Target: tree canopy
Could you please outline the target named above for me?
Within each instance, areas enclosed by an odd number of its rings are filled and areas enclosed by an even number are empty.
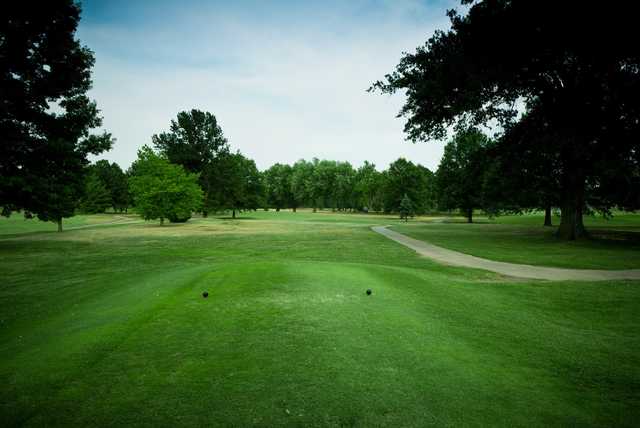
[[[170,163],[166,158],[153,152],[149,146],[143,146],[138,152],[138,157],[134,164],[133,171],[135,171],[130,179],[130,183],[137,210],[145,220],[160,219],[160,224],[164,224],[164,219],[168,219],[173,222],[182,222],[191,217],[192,212],[201,208],[203,194],[198,182],[198,175],[186,172],[182,166]]]
[[[292,182],[293,168],[285,164],[276,163],[266,170],[263,174],[263,181],[266,199],[266,203],[270,206],[275,207],[278,212],[281,208],[288,207],[297,208],[297,200],[294,196]]]
[[[219,156],[210,164],[209,169],[204,173],[208,175],[207,182],[210,187],[210,195],[206,201],[208,211],[232,211],[232,217],[236,218],[236,212],[256,209],[262,204],[263,190],[262,178],[253,160],[247,158],[239,152],[234,153],[226,153]]]
[[[482,197],[484,172],[487,164],[485,155],[485,151],[490,143],[489,139],[481,132],[475,129],[458,132],[455,136],[445,147],[444,154],[435,176],[436,180],[437,196],[439,208],[445,210],[460,209],[471,223],[474,209],[483,207]]]
[[[437,32],[413,53],[404,55],[394,71],[371,87],[384,92],[406,91],[407,100],[399,114],[408,118],[404,130],[413,141],[444,138],[450,126],[466,127],[494,122],[502,126],[505,144],[510,144],[512,134],[522,123],[517,106],[522,105],[548,126],[538,130],[556,136],[546,149],[557,168],[562,216],[558,235],[570,240],[584,235],[582,216],[591,191],[605,185],[635,182],[639,174],[640,154],[639,122],[640,104],[640,49],[635,40],[635,16],[619,4],[567,1],[488,0],[484,1],[463,1],[472,5],[465,16],[450,10],[451,30]],[[624,191],[607,192],[611,197],[601,201],[604,205],[639,206],[639,201],[628,194],[634,189],[628,186]]]
[[[75,1],[42,2],[36,6],[28,2],[14,2],[4,7],[0,25],[0,131],[2,138],[0,146],[0,204],[6,216],[11,210],[22,209],[27,213],[34,213],[42,220],[51,220],[58,223],[58,228],[62,231],[62,218],[72,216],[83,192],[84,182],[83,178],[88,154],[98,154],[110,148],[113,142],[110,134],[91,135],[89,131],[100,126],[102,122],[96,104],[85,95],[91,87],[91,69],[94,63],[93,53],[74,37],[80,17],[80,8]]]
[[[402,199],[406,194],[412,202],[415,213],[423,213],[434,208],[434,200],[433,173],[423,166],[414,164],[414,163],[403,158],[402,157],[390,164],[389,168],[384,173],[384,210],[387,212],[398,212]]]
[[[205,112],[195,109],[179,112],[176,120],[171,120],[170,131],[152,135],[153,146],[171,162],[183,166],[188,172],[201,173],[220,153],[228,151],[227,140],[224,136],[215,116],[209,112]]]
[[[130,202],[127,178],[125,174],[117,163],[104,160],[99,160],[88,167],[88,176],[91,178],[93,174],[99,179],[109,194],[109,205],[116,211],[125,211],[128,207]]]
[[[96,173],[88,173],[86,180],[84,196],[81,203],[82,210],[87,213],[103,213],[111,204],[111,195],[101,179]]]

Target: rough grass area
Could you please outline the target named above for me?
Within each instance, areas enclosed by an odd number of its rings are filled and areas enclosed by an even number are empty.
[[[640,284],[636,282],[562,283],[516,281],[485,272],[440,266],[369,230],[371,224],[399,224],[395,218],[376,216],[275,212],[255,212],[235,221],[214,217],[163,227],[148,223],[97,225],[59,233],[14,233],[1,224],[0,251],[0,418],[3,426],[137,426],[461,426],[635,426],[640,416]]]
[[[470,224],[464,223],[462,218],[441,218],[437,223],[415,222],[394,226],[393,229],[414,238],[447,248],[487,259],[524,264],[571,268],[598,269],[625,269],[640,268],[640,214],[618,214],[611,220],[589,217],[584,218],[586,225],[593,239],[573,241],[562,241],[555,237],[555,227],[542,227],[543,217],[539,215],[509,216],[495,219],[478,218],[476,223]],[[555,218],[555,224],[559,224],[559,219]]]

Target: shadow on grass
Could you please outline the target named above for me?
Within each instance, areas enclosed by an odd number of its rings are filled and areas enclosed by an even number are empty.
[[[614,242],[617,244],[626,244],[632,246],[640,246],[640,232],[633,231],[617,230],[607,229],[587,228],[591,240],[603,243]]]

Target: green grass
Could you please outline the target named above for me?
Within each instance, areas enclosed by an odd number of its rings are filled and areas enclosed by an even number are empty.
[[[623,269],[640,268],[640,214],[623,214],[615,216],[612,220],[590,217],[585,217],[585,223],[593,238],[588,240],[562,241],[555,237],[555,227],[542,227],[543,216],[539,215],[509,216],[501,217],[491,220],[481,217],[473,224],[464,223],[462,218],[444,218],[442,223],[413,222],[394,226],[394,230],[423,241],[465,253],[493,260],[525,264],[557,267],[591,269]],[[554,218],[554,224],[558,224],[560,219]]]
[[[3,223],[0,241],[0,420],[3,426],[137,425],[152,426],[423,426],[427,425],[530,426],[635,426],[640,415],[640,286],[637,282],[567,283],[516,281],[485,272],[440,266],[369,230],[370,224],[398,224],[394,217],[257,211],[237,220],[210,218],[162,227],[149,223],[89,227],[58,233],[11,233]]]
[[[57,231],[57,224],[50,222],[46,222],[40,221],[36,218],[27,219],[20,213],[15,213],[8,218],[4,217],[0,217],[0,236],[9,234],[14,235],[14,234],[38,232],[52,232]],[[118,222],[140,220],[137,216],[122,214],[97,214],[93,215],[79,215],[69,218],[63,219],[63,229],[72,229],[94,225],[100,225]]]

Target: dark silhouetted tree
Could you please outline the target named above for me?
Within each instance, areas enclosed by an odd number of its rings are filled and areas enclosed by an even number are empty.
[[[98,154],[111,148],[113,141],[109,134],[90,135],[89,130],[101,126],[101,119],[96,104],[85,95],[91,87],[91,68],[94,63],[93,53],[74,37],[80,17],[80,8],[76,2],[68,0],[34,4],[30,2],[15,2],[5,5],[0,20],[0,180],[0,205],[4,214],[9,215],[12,210],[23,209],[27,215],[34,212],[40,220],[56,222],[61,232],[63,218],[72,216],[83,192],[85,171],[88,154]]]
[[[470,7],[464,16],[449,11],[451,30],[437,32],[413,53],[404,55],[394,71],[372,87],[387,93],[406,91],[407,101],[399,114],[408,118],[404,129],[412,141],[442,139],[451,125],[501,124],[506,134],[518,128],[511,125],[519,122],[518,105],[522,105],[549,126],[539,130],[556,136],[545,157],[557,163],[561,217],[558,235],[565,239],[575,239],[585,235],[582,216],[593,195],[599,195],[600,210],[615,206],[634,208],[637,201],[633,185],[637,176],[640,148],[640,57],[637,41],[636,16],[627,6],[616,3],[564,1],[464,0]],[[618,184],[624,189],[607,188]]]

